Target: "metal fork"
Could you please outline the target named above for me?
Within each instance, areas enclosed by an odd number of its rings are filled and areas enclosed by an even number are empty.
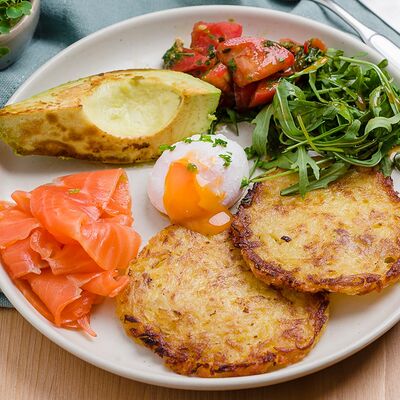
[[[388,60],[390,65],[395,67],[400,70],[400,48],[389,39],[364,25],[335,2],[332,0],[310,0],[315,3],[319,4],[329,9],[342,19],[356,31],[365,43],[379,52],[382,56]]]

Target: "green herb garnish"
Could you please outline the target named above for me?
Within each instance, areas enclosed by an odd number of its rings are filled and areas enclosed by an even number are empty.
[[[231,72],[235,72],[237,68],[235,60],[233,58],[229,60],[227,64],[228,67]]]
[[[169,69],[170,69],[179,61],[184,57],[194,57],[196,53],[189,52],[185,52],[183,48],[183,43],[181,40],[177,39],[171,47],[164,54],[162,58],[164,63],[164,68]]]
[[[229,167],[232,161],[231,154],[229,151],[228,153],[224,154],[219,154],[219,157],[224,160],[223,166],[225,167]]]
[[[227,141],[224,140],[219,138],[215,138],[217,139],[214,139],[214,142],[213,147],[215,147],[219,145],[223,147],[226,147],[227,145]]]
[[[166,151],[167,150],[172,151],[177,147],[174,145],[170,145],[164,144],[159,146],[159,150],[162,152]]]
[[[206,142],[208,142],[213,143],[213,139],[211,135],[207,134],[202,134],[200,137],[199,141]]]
[[[182,54],[183,42],[179,40],[176,40],[172,46],[166,51],[162,57],[164,63],[164,67],[168,69],[170,68],[178,61],[182,58]]]
[[[210,60],[211,59],[212,59],[216,57],[216,50],[214,45],[209,45],[208,48],[207,54]]]
[[[270,47],[275,45],[275,42],[274,42],[270,40],[265,40],[263,43],[264,47]]]
[[[187,165],[187,169],[191,172],[197,172],[198,168],[197,167],[194,163],[188,163]]]
[[[72,189],[68,189],[68,193],[71,194],[77,194],[81,191],[80,190],[79,188],[76,188]]]

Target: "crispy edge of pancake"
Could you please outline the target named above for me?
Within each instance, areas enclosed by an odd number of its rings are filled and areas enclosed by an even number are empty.
[[[136,342],[149,348],[162,358],[167,366],[179,374],[202,377],[228,377],[260,374],[281,368],[299,361],[307,355],[318,341],[326,325],[328,318],[328,312],[329,300],[326,294],[322,293],[314,294],[301,294],[308,296],[306,312],[309,316],[309,321],[312,321],[312,334],[307,337],[308,342],[302,345],[293,342],[292,348],[276,348],[274,352],[269,351],[258,353],[258,347],[253,349],[254,353],[249,357],[238,363],[201,362],[202,343],[198,343],[191,347],[185,347],[189,344],[186,337],[180,342],[180,346],[176,346],[176,341],[170,343],[154,321],[150,324],[141,321],[134,309],[130,309],[129,304],[130,291],[132,291],[133,277],[130,284],[117,298],[117,313],[127,334]],[[162,256],[157,252],[166,237],[176,230],[183,229],[188,232],[188,241],[198,234],[177,226],[169,226],[153,237],[139,255],[138,260],[152,252],[156,255]],[[285,289],[285,293],[289,293],[297,298],[296,292]],[[128,268],[128,272],[135,267],[135,262]],[[146,280],[146,276],[150,278],[144,271],[142,279]],[[225,232],[226,240],[230,242],[229,235]],[[214,240],[209,238],[203,236],[204,240]],[[281,295],[281,289],[275,289]],[[231,249],[236,250],[231,242]],[[245,268],[246,273],[252,273]],[[243,266],[246,266],[243,260]]]
[[[289,287],[297,291],[313,293],[324,291],[335,293],[341,293],[351,295],[360,295],[369,293],[375,290],[379,291],[400,279],[400,259],[396,260],[389,268],[384,276],[370,273],[365,273],[355,274],[333,278],[316,279],[313,277],[307,282],[298,279],[295,274],[277,265],[272,261],[266,261],[258,255],[255,249],[259,246],[259,242],[254,237],[251,228],[251,218],[247,211],[251,206],[259,201],[262,195],[263,187],[263,183],[257,183],[248,192],[242,201],[235,216],[230,230],[233,241],[236,247],[240,248],[244,259],[249,266],[256,277],[266,283],[278,287]],[[393,187],[393,182],[391,177],[384,177],[382,173],[378,172],[374,169],[358,168],[358,170],[367,171],[367,173],[376,174],[376,178],[378,183],[382,189],[387,195],[389,200],[395,203],[399,203],[400,199]]]

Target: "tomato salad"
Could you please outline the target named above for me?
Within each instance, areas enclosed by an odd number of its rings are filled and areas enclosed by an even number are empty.
[[[166,51],[163,57],[165,68],[188,73],[204,80],[219,88],[223,92],[222,101],[223,106],[236,108],[239,112],[264,105],[272,101],[279,80],[307,67],[315,58],[315,53],[323,53],[327,50],[325,44],[319,39],[313,38],[306,41],[303,45],[291,39],[282,39],[278,42],[259,37],[242,37],[242,25],[234,22],[223,22],[209,23],[202,21],[195,23],[192,31],[190,48],[186,48],[181,40],[177,39],[170,49]]]

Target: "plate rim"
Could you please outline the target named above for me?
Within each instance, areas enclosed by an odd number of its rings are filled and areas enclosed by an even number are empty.
[[[13,295],[18,289],[12,285],[8,285],[7,281],[11,282],[3,269],[0,269],[0,286],[4,293],[19,313],[42,334],[68,352],[93,365],[118,375],[141,382],[170,388],[192,390],[231,390],[252,388],[276,384],[302,377],[328,367],[349,357],[364,348],[384,334],[400,320],[400,309],[392,314],[373,330],[359,340],[341,350],[323,358],[314,361],[307,367],[297,364],[292,365],[288,374],[276,377],[272,376],[273,372],[257,375],[223,378],[205,378],[189,377],[178,375],[162,375],[158,373],[149,374],[138,369],[133,371],[123,367],[116,367],[103,359],[76,345],[61,334],[40,315],[30,312],[35,309],[23,299]],[[63,58],[72,50],[91,40],[100,38],[115,30],[132,24],[141,23],[160,17],[167,17],[175,14],[176,18],[183,14],[205,9],[216,10],[223,12],[236,11],[261,12],[266,16],[285,18],[288,22],[292,21],[307,23],[333,34],[339,39],[343,38],[346,42],[367,49],[372,58],[382,57],[374,50],[368,47],[354,36],[329,25],[301,16],[277,10],[261,7],[234,5],[203,5],[197,6],[178,7],[140,15],[112,24],[90,34],[65,48],[47,61],[34,72],[16,91],[8,100],[6,106],[16,101],[30,84],[40,76],[55,62]],[[396,75],[400,81],[400,76]]]

